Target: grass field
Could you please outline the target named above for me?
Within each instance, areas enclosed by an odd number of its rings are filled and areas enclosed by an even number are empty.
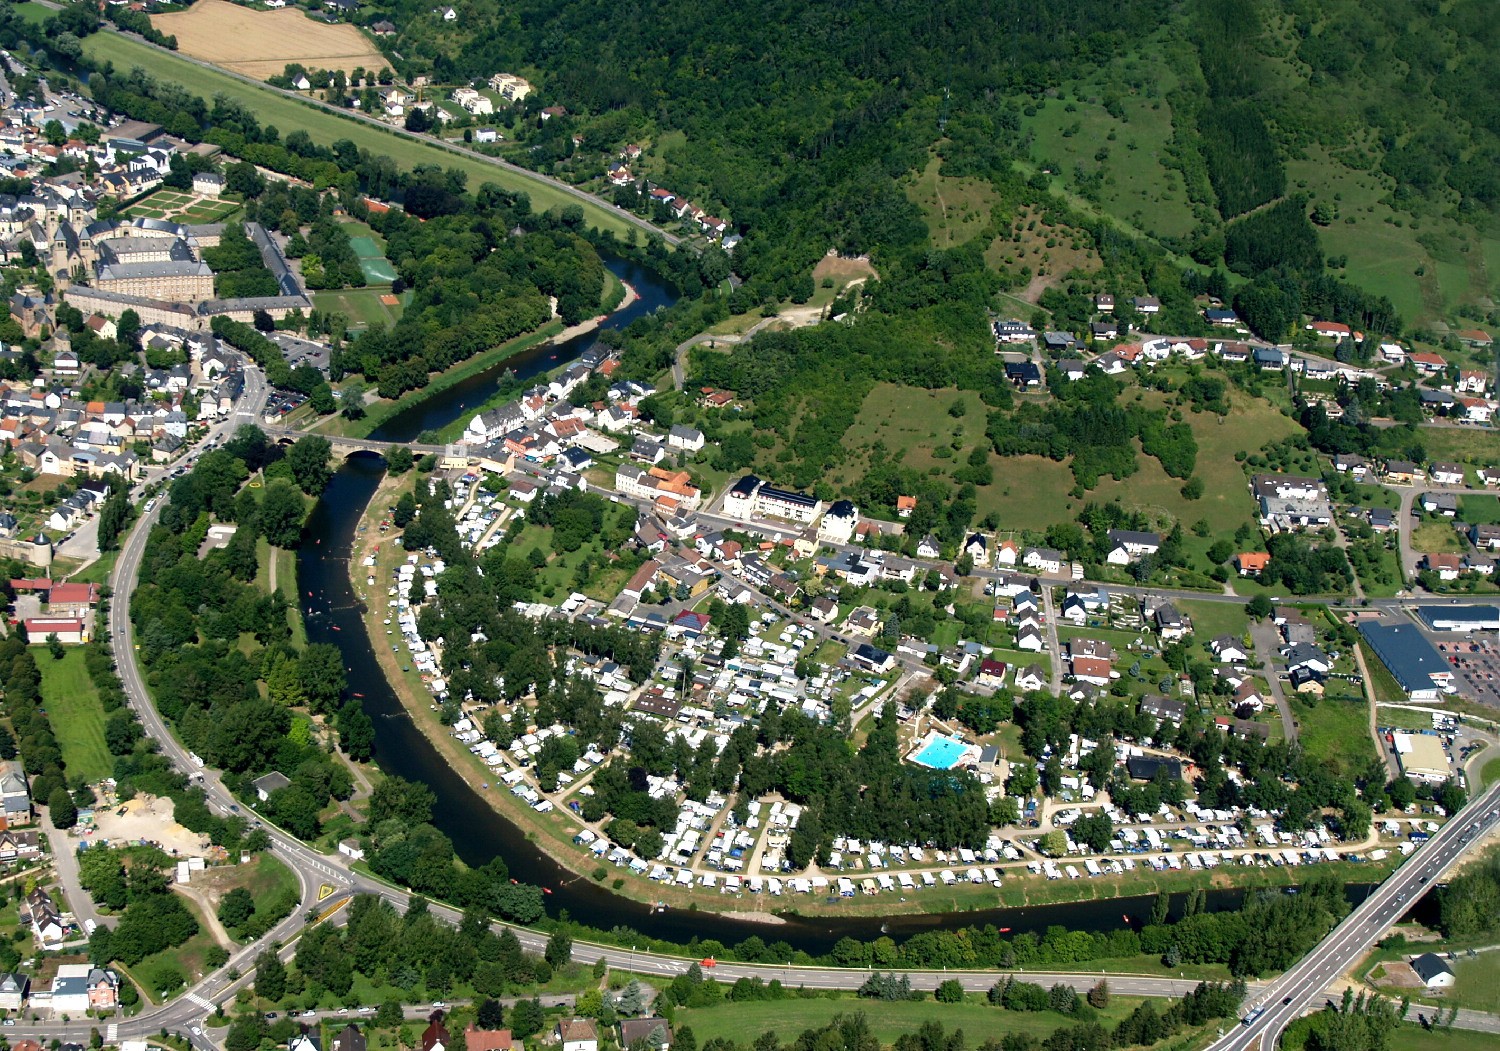
[[[1180,236],[1189,232],[1194,220],[1181,175],[1165,163],[1165,155],[1172,133],[1172,113],[1164,97],[1177,86],[1170,62],[1152,69],[1148,94],[1127,93],[1120,97],[1119,120],[1106,111],[1101,95],[1092,84],[1081,85],[1076,97],[1049,99],[1021,122],[1024,131],[1035,135],[1030,155],[1056,172],[1072,173],[1080,167],[1087,175],[1099,171],[1103,177],[1098,197],[1101,207],[1111,215],[1158,235]]]
[[[1425,1030],[1417,1025],[1404,1025],[1389,1036],[1388,1051],[1500,1051],[1500,1035],[1466,1030]]]
[[[933,156],[923,171],[912,176],[906,188],[907,195],[921,210],[928,227],[930,239],[937,248],[946,249],[963,244],[975,237],[989,224],[993,205],[998,202],[999,196],[991,184],[976,178],[954,178],[940,175],[941,159]]]
[[[109,777],[113,769],[113,762],[104,740],[104,713],[97,693],[87,673],[82,647],[68,647],[62,660],[54,660],[44,646],[35,646],[32,651],[42,676],[41,691],[51,724],[58,740],[69,777],[82,777],[91,782]]]
[[[1472,959],[1461,958],[1452,963],[1457,983],[1444,999],[1459,1006],[1492,1013],[1500,1010],[1500,952],[1482,952]]]
[[[320,310],[343,314],[353,329],[366,328],[377,325],[390,328],[400,318],[403,304],[410,300],[410,292],[403,292],[399,298],[402,302],[394,306],[382,303],[382,297],[390,294],[386,288],[367,288],[321,291],[313,293],[314,306]]]
[[[109,59],[121,68],[142,67],[155,78],[171,81],[211,102],[220,93],[249,107],[264,123],[303,130],[324,146],[344,138],[373,153],[390,157],[397,165],[408,170],[424,163],[465,172],[472,190],[487,182],[528,194],[535,210],[541,211],[580,203],[590,224],[623,236],[633,227],[612,210],[592,201],[582,201],[543,181],[465,155],[455,154],[431,142],[415,139],[307,103],[265,86],[249,83],[216,69],[206,68],[173,53],[107,30],[86,37],[83,48],[92,59]]]
[[[1496,458],[1496,437],[1492,430],[1453,426],[1421,428],[1420,439],[1429,460],[1456,461],[1488,466],[1494,465]]]
[[[360,66],[374,73],[389,66],[388,61],[356,27],[346,24],[330,24],[308,18],[297,8],[261,12],[219,0],[201,0],[186,11],[153,16],[152,25],[163,33],[176,35],[181,52],[259,79],[281,74],[288,63],[298,63],[310,69],[343,70],[348,74]]]
[[[1413,530],[1411,541],[1412,550],[1427,553],[1457,553],[1463,551],[1464,547],[1448,519],[1439,519],[1422,523]]]
[[[939,1020],[948,1031],[960,1027],[972,1047],[988,1039],[1001,1040],[1007,1033],[1025,1033],[1041,1039],[1077,1021],[1055,1012],[1014,1012],[976,1001],[954,1004],[938,1004],[928,1001],[888,1002],[841,997],[837,999],[791,1000],[726,1004],[708,1008],[679,1008],[673,1018],[677,1027],[690,1026],[700,1042],[718,1037],[745,1042],[766,1032],[775,1032],[784,1044],[792,1042],[806,1030],[826,1026],[836,1015],[863,1013],[873,1035],[886,1047],[894,1043],[901,1036],[915,1033],[926,1022]],[[1109,1007],[1100,1013],[1102,1023],[1110,1028],[1140,1001],[1114,997]]]
[[[1487,524],[1500,523],[1500,497],[1489,495],[1463,496],[1460,501],[1460,520],[1470,524]]]
[[[1369,758],[1375,754],[1373,742],[1369,734],[1367,704],[1338,698],[1324,698],[1313,705],[1299,699],[1291,701],[1293,714],[1298,724],[1298,739],[1307,753],[1322,760],[1335,771],[1346,773],[1365,768]]]
[[[1226,634],[1242,636],[1248,627],[1249,619],[1243,606],[1229,603],[1186,600],[1179,600],[1176,604],[1192,621],[1194,637],[1205,642],[1219,635]]]
[[[1484,784],[1491,784],[1500,779],[1500,756],[1488,760],[1481,769],[1481,778]]]

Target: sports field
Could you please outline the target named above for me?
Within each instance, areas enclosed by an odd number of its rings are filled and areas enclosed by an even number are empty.
[[[347,74],[359,66],[376,73],[389,63],[355,26],[344,24],[332,25],[307,18],[300,9],[258,11],[219,0],[201,0],[186,11],[153,16],[152,25],[163,33],[175,35],[181,52],[259,79],[281,74],[288,63],[298,63],[310,69],[344,70]]]
[[[358,258],[368,285],[389,284],[394,281],[397,275],[392,265],[385,257],[381,249],[371,237],[362,235],[350,237],[350,245]]]

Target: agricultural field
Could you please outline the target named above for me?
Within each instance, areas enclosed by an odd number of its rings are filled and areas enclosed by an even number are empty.
[[[221,70],[202,66],[171,52],[109,31],[89,35],[82,45],[92,59],[108,59],[121,68],[142,67],[155,78],[175,83],[209,101],[221,93],[253,110],[264,123],[306,131],[313,140],[326,146],[345,138],[364,150],[388,157],[404,170],[428,163],[466,173],[473,188],[485,182],[528,193],[534,209],[540,211],[580,203],[590,225],[624,236],[634,227],[609,208],[590,201],[583,201],[544,181],[471,156],[454,153],[428,141],[422,141],[318,106],[263,85],[252,83]]]
[[[208,198],[192,192],[172,189],[159,189],[125,209],[124,216],[162,219],[187,225],[196,225],[223,222],[240,210],[240,202],[229,198]]]
[[[33,652],[41,677],[41,694],[60,747],[69,777],[80,777],[91,782],[111,777],[114,763],[105,744],[104,729],[104,714],[99,696],[87,672],[83,647],[67,647],[61,660],[54,659],[44,646],[34,646]]]
[[[180,52],[261,80],[282,73],[288,63],[298,63],[310,69],[344,70],[347,74],[360,67],[375,72],[389,64],[371,41],[352,24],[329,24],[309,18],[298,8],[262,12],[220,0],[201,0],[186,11],[153,16],[152,23],[158,31],[176,36]]]

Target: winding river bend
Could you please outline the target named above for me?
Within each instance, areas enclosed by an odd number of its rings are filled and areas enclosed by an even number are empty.
[[[620,924],[654,937],[685,943],[694,938],[714,938],[730,945],[754,935],[815,954],[827,952],[841,936],[870,939],[883,932],[899,939],[921,931],[986,923],[1040,934],[1051,924],[1087,930],[1113,930],[1144,919],[1153,901],[1148,897],[933,915],[901,915],[889,919],[785,916],[786,923],[769,925],[687,908],[652,913],[647,905],[616,894],[563,868],[527,840],[521,828],[492,809],[443,759],[409,717],[376,663],[349,578],[348,563],[361,515],[383,474],[383,463],[371,453],[353,456],[337,471],[307,526],[323,543],[303,546],[298,559],[299,582],[309,641],[338,644],[345,656],[350,690],[363,695],[365,709],[374,721],[377,759],[383,771],[427,784],[435,794],[434,824],[452,839],[459,858],[475,866],[500,855],[516,879],[552,888],[546,906],[604,930]],[[371,437],[400,442],[473,412],[489,398],[507,367],[523,379],[538,375],[581,355],[595,340],[591,333],[562,343],[541,345],[436,395],[387,421]],[[608,320],[604,327],[618,328],[674,300],[672,295],[650,272],[624,261],[606,257],[610,270],[634,287],[640,299]],[[1243,895],[1237,891],[1211,891],[1211,908],[1233,907]]]

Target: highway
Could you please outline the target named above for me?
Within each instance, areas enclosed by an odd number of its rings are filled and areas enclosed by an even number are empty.
[[[1475,840],[1479,839],[1500,820],[1500,782],[1472,800],[1362,902],[1305,958],[1248,1000],[1245,1022],[1213,1044],[1211,1051],[1273,1051],[1284,1029],[1325,994],[1324,990],[1368,951],[1431,883],[1439,881]]]

